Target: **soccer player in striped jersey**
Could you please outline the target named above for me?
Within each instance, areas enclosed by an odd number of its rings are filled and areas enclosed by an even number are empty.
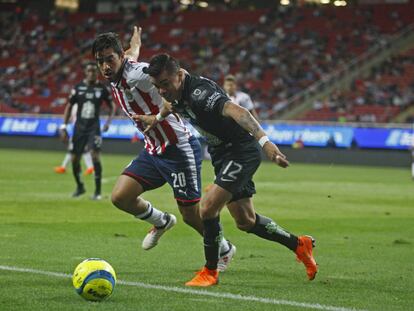
[[[199,212],[199,203],[201,195],[201,149],[198,141],[191,133],[177,115],[171,114],[145,135],[145,148],[125,169],[117,181],[112,193],[112,201],[115,206],[124,211],[152,224],[152,228],[143,241],[142,245],[143,249],[150,249],[156,245],[162,234],[177,222],[174,215],[160,211],[149,202],[140,197],[143,192],[158,188],[168,182],[172,188],[180,212],[185,222],[203,235],[203,226]],[[148,115],[157,114],[163,105],[162,99],[157,90],[152,84],[149,76],[142,71],[149,64],[134,61],[125,57],[120,41],[115,33],[105,33],[97,36],[93,44],[92,53],[102,74],[111,84],[113,98],[140,131],[144,132],[144,125],[140,122],[136,122],[132,119],[132,115]],[[220,247],[220,258],[223,271],[235,252],[235,247],[223,238],[221,238]]]

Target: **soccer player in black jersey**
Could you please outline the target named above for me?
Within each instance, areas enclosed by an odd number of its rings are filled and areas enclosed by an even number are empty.
[[[62,139],[66,140],[68,136],[66,129],[71,113],[73,105],[78,104],[76,120],[72,139],[73,147],[71,151],[72,155],[72,168],[77,187],[72,196],[77,197],[81,195],[86,191],[83,183],[81,179],[81,169],[80,162],[81,156],[86,148],[91,151],[95,176],[95,191],[92,199],[101,200],[101,189],[102,167],[100,159],[100,152],[102,141],[99,115],[103,103],[107,104],[109,108],[109,115],[107,120],[102,129],[103,132],[107,131],[114,114],[115,108],[108,90],[105,86],[97,80],[98,70],[95,64],[91,62],[86,64],[84,68],[85,78],[72,89],[64,114],[64,121],[60,128],[60,134]]]
[[[259,124],[247,110],[232,102],[223,90],[214,82],[208,79],[190,74],[179,66],[178,62],[167,54],[158,54],[151,59],[149,67],[144,70],[151,76],[151,81],[158,89],[161,96],[168,102],[156,116],[135,116],[136,121],[147,123],[149,129],[172,112],[178,113],[190,122],[205,138],[208,144],[216,177],[213,186],[202,199],[200,211],[204,226],[204,245],[206,264],[191,281],[187,282],[186,286],[210,286],[218,283],[217,263],[218,259],[218,245],[217,241],[221,233],[219,218],[220,211],[226,204],[230,213],[235,220],[239,229],[268,240],[280,243],[296,253],[297,259],[304,263],[309,280],[313,280],[317,272],[317,266],[312,253],[314,245],[314,239],[309,236],[296,236],[283,229],[271,219],[255,212],[251,196],[256,192],[252,178],[261,161],[260,146],[267,157],[282,168],[288,167],[289,163],[285,155],[268,138]]]

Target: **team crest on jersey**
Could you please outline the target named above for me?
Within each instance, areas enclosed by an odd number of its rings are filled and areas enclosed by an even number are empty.
[[[101,90],[95,90],[95,96],[96,98],[100,98],[102,94]]]
[[[130,90],[126,89],[124,91],[128,101],[133,101],[133,95]]]
[[[207,93],[207,90],[203,90],[203,91],[198,88],[196,89],[195,89],[191,95],[191,97],[195,100],[200,100],[204,99]]]

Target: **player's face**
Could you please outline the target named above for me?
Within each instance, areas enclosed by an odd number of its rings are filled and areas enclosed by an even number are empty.
[[[98,67],[101,73],[105,78],[111,82],[115,80],[122,66],[123,61],[124,57],[123,54],[119,55],[115,52],[113,48],[108,48],[101,51],[97,52],[95,56]]]
[[[155,78],[151,76],[151,81],[158,90],[160,95],[168,101],[171,102],[177,100],[181,98],[182,82],[183,84],[184,74],[182,71],[177,71],[179,72],[173,74],[169,74],[164,70],[160,75]]]
[[[233,81],[225,81],[223,87],[226,92],[230,95],[234,95],[235,92],[237,88],[236,83]]]
[[[87,81],[90,82],[95,82],[97,80],[97,76],[98,74],[96,66],[92,65],[87,65],[86,69],[85,70],[85,76]]]

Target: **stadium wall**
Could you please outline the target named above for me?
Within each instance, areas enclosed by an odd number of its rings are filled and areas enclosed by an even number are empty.
[[[335,164],[356,165],[375,166],[410,167],[411,163],[410,152],[406,150],[389,150],[367,149],[322,148],[314,147],[307,147],[300,149],[296,149],[285,146],[280,146],[281,150],[286,154],[292,163],[313,163],[334,165]],[[52,150],[65,152],[65,146],[55,137],[12,136],[0,136],[0,148],[11,148],[23,150]],[[102,150],[103,154],[113,153],[114,154],[128,154],[132,156],[137,155],[143,147],[143,142],[141,141],[134,143],[125,140],[113,139],[105,139]]]

